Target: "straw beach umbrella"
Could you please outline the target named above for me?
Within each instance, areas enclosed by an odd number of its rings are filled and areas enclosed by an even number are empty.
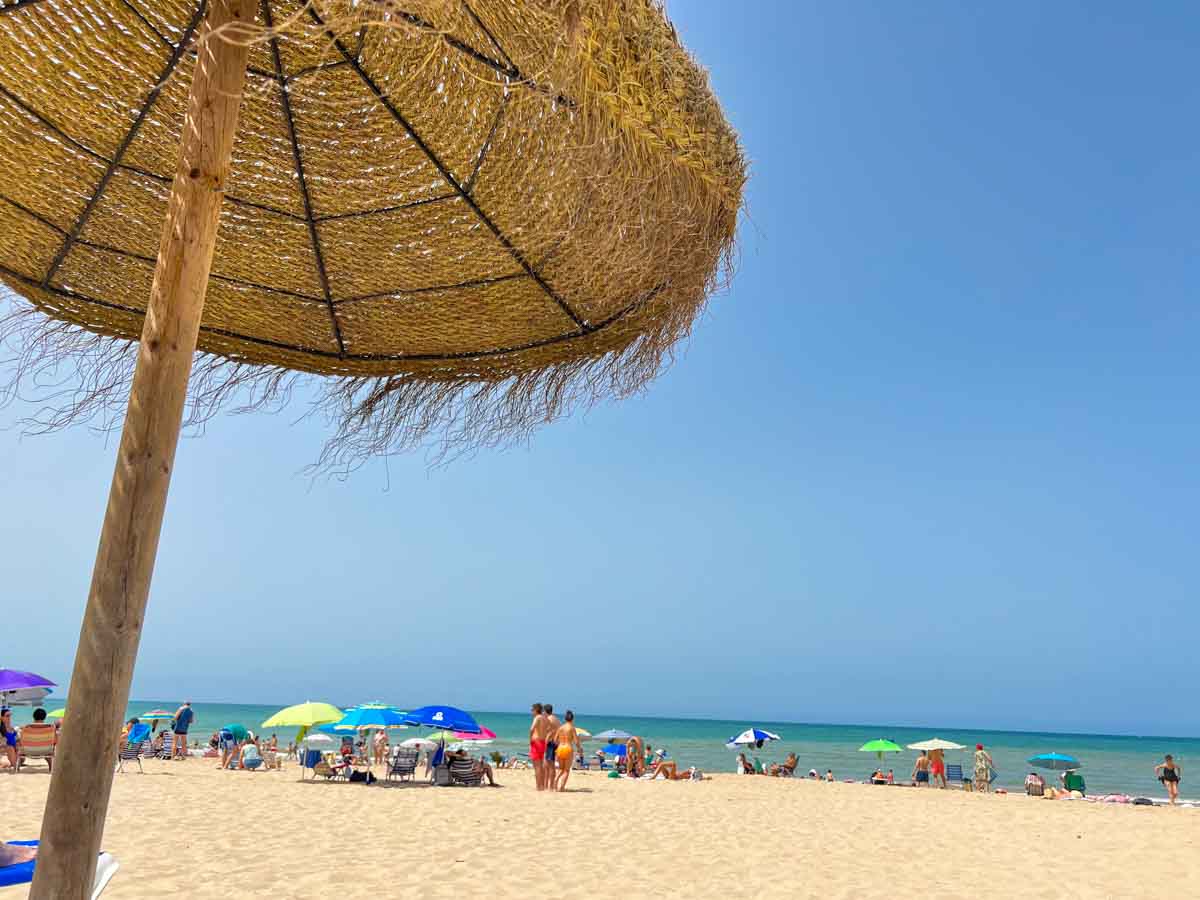
[[[84,896],[91,882],[111,783],[108,727],[125,709],[181,421],[200,421],[224,404],[277,407],[303,379],[335,426],[320,462],[340,466],[435,439],[451,450],[512,440],[580,405],[636,392],[657,374],[727,269],[746,172],[741,150],[701,72],[653,0],[529,0],[365,2],[346,0],[9,0],[0,7],[0,276],[19,299],[0,325],[0,338],[16,350],[13,388],[63,382],[38,378],[63,363],[80,387],[55,396],[35,428],[124,414],[124,427],[69,695],[91,714],[66,731],[55,760],[33,898]]]

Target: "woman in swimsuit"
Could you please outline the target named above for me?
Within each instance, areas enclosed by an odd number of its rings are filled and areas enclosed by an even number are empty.
[[[572,710],[567,710],[564,716],[565,721],[553,735],[556,759],[559,771],[555,782],[551,784],[552,789],[560,792],[565,791],[565,787],[572,768],[572,762],[577,750],[582,756],[582,748],[574,722],[574,715]]]
[[[15,774],[18,761],[18,733],[11,723],[11,709],[5,707],[0,714],[0,737],[5,755],[9,762],[10,774]]]
[[[1166,787],[1170,803],[1173,805],[1177,802],[1182,771],[1180,766],[1175,763],[1171,754],[1165,754],[1164,763],[1156,765],[1155,770],[1160,781]]]

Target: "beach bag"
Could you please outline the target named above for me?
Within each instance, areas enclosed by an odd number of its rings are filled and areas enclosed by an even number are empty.
[[[356,770],[350,773],[348,780],[351,782],[355,782],[369,784],[373,784],[377,780],[369,770],[365,772]]]
[[[451,786],[450,770],[448,765],[443,764],[438,766],[434,770],[434,784],[438,786]]]
[[[1147,798],[1143,797],[1138,797],[1131,801],[1132,805],[1154,805],[1153,801]]]

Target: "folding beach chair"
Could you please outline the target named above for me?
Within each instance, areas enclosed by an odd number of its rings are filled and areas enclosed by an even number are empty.
[[[174,734],[167,729],[162,732],[163,739],[162,748],[157,754],[157,758],[162,759],[171,759],[174,748]]]
[[[57,734],[53,725],[42,723],[33,723],[22,728],[20,732],[21,751],[18,760],[17,772],[28,760],[37,759],[45,759],[48,769],[52,770],[52,763],[57,741]]]
[[[460,784],[470,786],[480,786],[482,782],[482,772],[477,770],[473,759],[456,756],[449,762],[449,784]]]
[[[965,777],[961,764],[946,764],[946,777],[947,783],[957,783],[966,788],[971,782]]]
[[[146,743],[150,733],[150,726],[142,723],[132,728],[125,742],[121,747],[118,754],[117,772],[124,772],[124,766],[127,761],[136,761],[140,772],[144,773],[141,762]]]
[[[412,780],[417,768],[419,755],[418,751],[401,748],[397,750],[390,761],[386,775],[387,780],[395,778],[401,780],[407,778]]]

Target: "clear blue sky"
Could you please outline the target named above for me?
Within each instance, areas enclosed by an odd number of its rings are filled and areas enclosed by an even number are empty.
[[[320,450],[322,428],[284,416],[224,417],[181,446],[134,686],[135,697],[289,702],[314,697],[453,703],[477,709],[519,709],[537,697],[591,711],[1200,735],[1195,692],[1200,618],[1197,535],[1200,367],[1200,123],[1195,58],[1200,22],[1190,4],[718,3],[675,1],[669,8],[684,40],[704,63],[753,163],[739,272],[731,291],[716,298],[677,365],[643,397],[547,428],[528,445],[429,471],[420,455],[368,466],[348,482],[308,482],[299,472]],[[0,662],[67,681],[116,446],[85,430],[27,439],[0,431],[5,503],[0,521],[6,624]],[[32,410],[18,405],[0,414],[3,425]]]

